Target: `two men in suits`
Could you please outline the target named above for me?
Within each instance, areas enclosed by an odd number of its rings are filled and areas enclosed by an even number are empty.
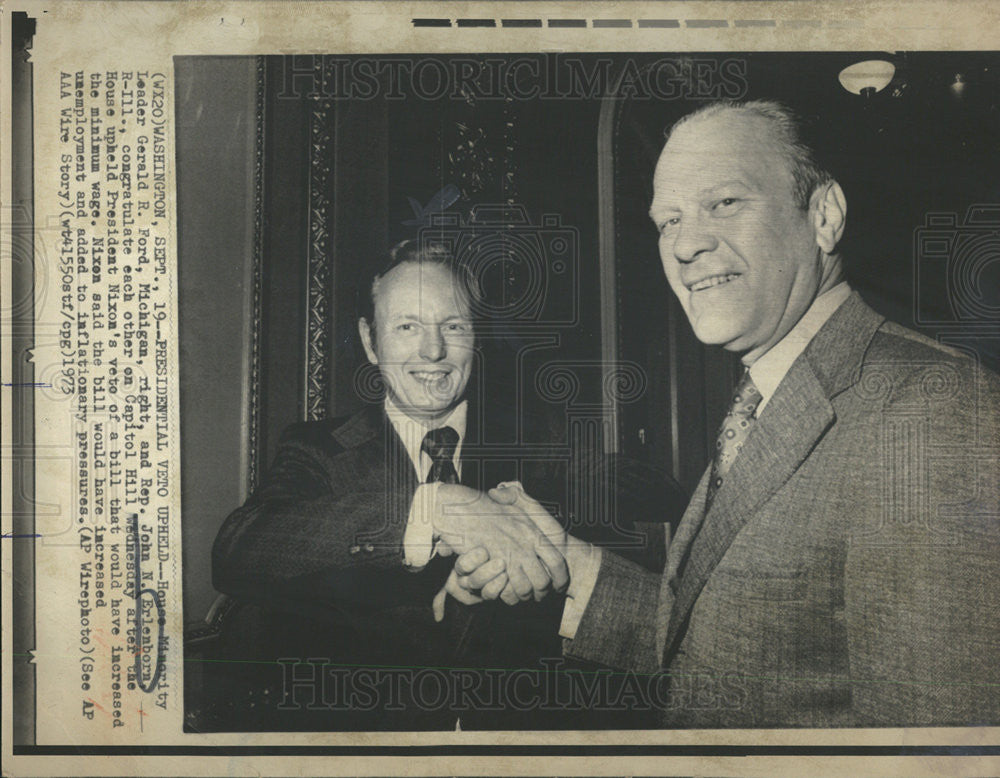
[[[517,486],[490,493],[528,511],[564,554],[571,584],[560,630],[567,655],[663,675],[663,727],[832,727],[1000,724],[1000,381],[967,356],[882,319],[845,284],[838,246],[846,221],[846,196],[803,141],[797,117],[780,103],[715,103],[682,119],[672,130],[656,166],[651,210],[665,274],[700,341],[738,352],[747,369],[720,434],[716,458],[706,471],[668,547],[665,571],[658,575],[568,536]],[[458,560],[462,572],[450,588],[475,591],[495,580],[504,564],[475,549]]]
[[[213,548],[214,586],[252,608],[256,619],[242,641],[244,660],[251,649],[261,656],[252,673],[269,678],[268,701],[258,700],[259,721],[242,723],[242,728],[350,730],[565,727],[585,726],[586,709],[545,711],[525,690],[536,676],[552,674],[544,658],[560,661],[558,599],[536,602],[548,587],[561,588],[559,554],[519,507],[495,503],[478,488],[521,477],[550,506],[565,506],[568,469],[537,448],[527,458],[512,439],[517,419],[498,407],[484,408],[467,392],[476,363],[473,282],[443,248],[408,240],[396,246],[360,294],[359,332],[366,354],[385,386],[384,401],[348,418],[298,423],[286,431],[263,484],[223,524]],[[449,599],[446,612],[432,613],[432,603],[452,569],[453,553],[480,546],[504,564],[508,603],[533,600],[515,611],[495,604],[472,609]],[[643,512],[643,500],[679,502],[667,489],[651,484],[622,499],[632,514]]]

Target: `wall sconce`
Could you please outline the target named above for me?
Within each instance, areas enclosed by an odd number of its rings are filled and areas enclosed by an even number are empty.
[[[846,90],[854,94],[869,98],[885,88],[892,80],[896,69],[894,64],[885,60],[868,60],[845,67],[839,74],[839,81]]]

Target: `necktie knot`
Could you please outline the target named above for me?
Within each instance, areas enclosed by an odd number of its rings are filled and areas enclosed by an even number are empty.
[[[459,440],[458,432],[450,426],[429,430],[424,437],[420,449],[430,457],[432,464],[427,480],[429,482],[457,483],[458,479],[453,459]]]
[[[733,395],[729,414],[746,418],[752,417],[762,398],[761,394],[753,382],[749,370],[746,370]]]

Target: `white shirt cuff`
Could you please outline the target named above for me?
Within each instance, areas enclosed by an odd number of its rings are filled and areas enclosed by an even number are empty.
[[[566,639],[574,639],[581,620],[591,597],[597,580],[602,558],[601,549],[589,544],[581,544],[581,553],[574,556],[573,563],[570,568],[570,583],[567,590],[561,623],[559,629],[559,635]]]
[[[414,494],[403,539],[404,564],[411,569],[420,570],[429,562],[435,553],[434,532],[434,512],[436,507],[437,493],[441,482],[433,482],[419,485]]]

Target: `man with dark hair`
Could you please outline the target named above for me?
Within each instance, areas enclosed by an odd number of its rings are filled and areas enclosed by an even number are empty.
[[[474,311],[477,292],[474,280],[442,247],[407,241],[396,246],[360,294],[358,330],[367,358],[377,369],[385,389],[384,400],[351,417],[295,424],[284,433],[275,460],[259,489],[224,522],[213,548],[213,578],[216,588],[262,610],[261,654],[286,660],[260,669],[272,680],[271,706],[262,706],[260,728],[356,730],[476,728],[579,726],[579,714],[563,719],[519,702],[523,694],[506,681],[527,669],[542,673],[541,657],[558,657],[558,601],[535,602],[516,612],[497,606],[471,609],[450,599],[447,610],[432,613],[432,600],[450,574],[455,553],[481,546],[504,564],[508,603],[541,598],[547,587],[562,588],[567,581],[548,572],[561,569],[561,556],[519,507],[494,503],[479,488],[519,476],[549,502],[566,505],[559,492],[560,474],[553,462],[523,460],[509,447],[491,455],[497,421],[514,418],[496,408],[477,408],[467,390],[475,365]],[[319,700],[312,683],[318,664],[294,665],[313,657],[326,658],[324,694],[335,699]],[[654,487],[648,497],[660,501],[674,496]],[[627,498],[637,506],[645,496]]]
[[[561,629],[567,654],[614,666],[664,672],[663,725],[689,727],[833,727],[1000,724],[1000,428],[1000,381],[967,356],[887,321],[867,306],[844,280],[838,246],[846,221],[846,195],[802,141],[794,113],[774,102],[712,104],[679,122],[670,134],[655,169],[651,216],[657,228],[663,269],[699,340],[740,353],[746,369],[719,434],[717,450],[671,540],[662,576],[568,536],[519,488],[494,489],[491,496],[524,507],[565,554],[570,581]],[[505,563],[475,549],[460,557],[455,585],[471,592],[488,585]]]

